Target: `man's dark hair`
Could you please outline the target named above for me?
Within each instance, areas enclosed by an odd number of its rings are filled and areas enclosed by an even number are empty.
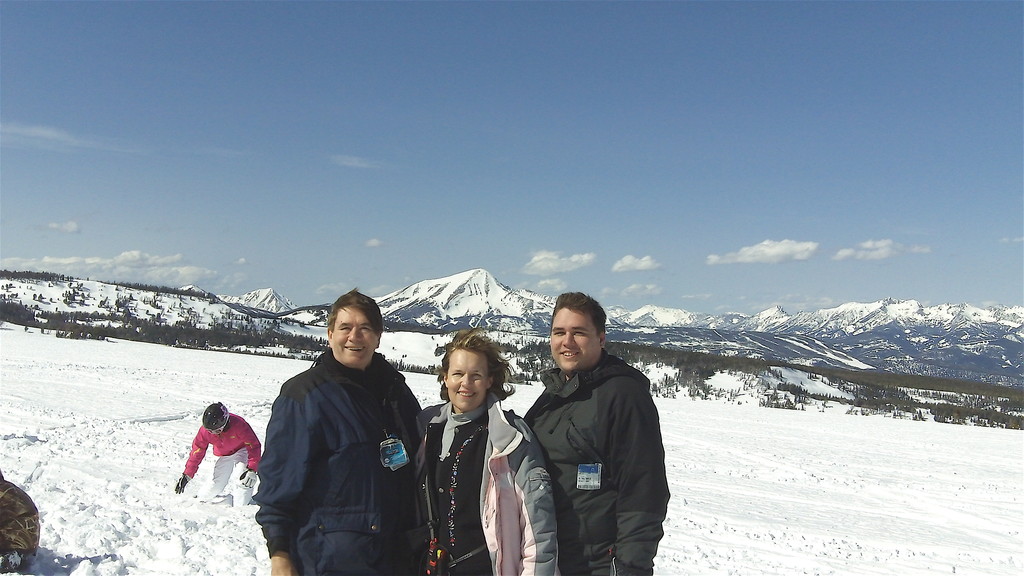
[[[359,310],[366,316],[370,323],[373,330],[380,336],[384,330],[382,315],[379,307],[374,299],[361,293],[356,288],[339,297],[333,304],[328,319],[328,329],[333,330],[338,313],[342,308]]]
[[[605,311],[598,301],[586,294],[579,292],[567,292],[558,296],[552,315],[552,323],[555,315],[561,309],[566,308],[585,315],[589,317],[599,334],[606,332],[606,323],[607,317]]]

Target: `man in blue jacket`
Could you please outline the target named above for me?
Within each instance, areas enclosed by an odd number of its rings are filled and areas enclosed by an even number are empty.
[[[386,575],[407,573],[403,534],[415,523],[415,489],[414,466],[406,464],[420,442],[415,419],[421,408],[402,375],[377,352],[383,330],[383,319],[376,301],[354,290],[341,296],[333,305],[328,320],[329,350],[319,357],[311,368],[286,381],[273,405],[266,436],[265,452],[259,468],[260,488],[254,499],[260,506],[256,516],[268,543],[272,575],[308,575],[333,574]]]
[[[563,576],[651,576],[669,501],[664,450],[657,409],[650,395],[650,382],[644,374],[604,350],[606,314],[598,302],[586,294],[574,292],[558,296],[552,317],[550,347],[556,367],[541,374],[545,390],[525,416],[545,454],[554,489],[557,525],[559,568]]]

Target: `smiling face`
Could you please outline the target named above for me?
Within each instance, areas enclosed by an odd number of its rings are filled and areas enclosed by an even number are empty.
[[[341,308],[338,312],[333,325],[328,330],[328,338],[333,355],[336,360],[347,367],[364,371],[370,364],[374,354],[380,343],[380,336],[373,327],[365,314],[357,308]]]
[[[595,367],[600,360],[605,341],[605,333],[598,330],[589,316],[568,308],[562,308],[553,315],[550,345],[553,359],[568,379],[578,371],[586,371]]]
[[[454,413],[460,413],[469,412],[481,406],[484,402],[494,379],[489,374],[486,356],[478,352],[462,349],[451,351],[448,371],[444,376],[444,380]]]

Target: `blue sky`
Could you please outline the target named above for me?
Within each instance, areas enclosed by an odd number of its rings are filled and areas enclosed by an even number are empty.
[[[5,269],[52,271],[99,279],[200,287],[226,295],[272,286],[298,305],[327,302],[354,286],[378,296],[421,280],[484,267],[506,284],[554,295],[565,289],[590,292],[607,305],[658,305],[709,313],[754,313],[778,304],[790,312],[889,298],[982,305],[1024,305],[1024,153],[1021,2],[297,3],[68,3],[2,2],[0,16],[0,262]]]

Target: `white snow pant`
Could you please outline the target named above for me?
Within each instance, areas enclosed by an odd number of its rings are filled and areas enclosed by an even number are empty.
[[[209,483],[199,490],[197,497],[202,501],[207,502],[219,495],[229,486],[233,506],[244,506],[250,503],[254,488],[246,488],[241,485],[239,478],[246,468],[248,457],[247,450],[244,448],[231,455],[218,457],[214,465],[212,477]]]

